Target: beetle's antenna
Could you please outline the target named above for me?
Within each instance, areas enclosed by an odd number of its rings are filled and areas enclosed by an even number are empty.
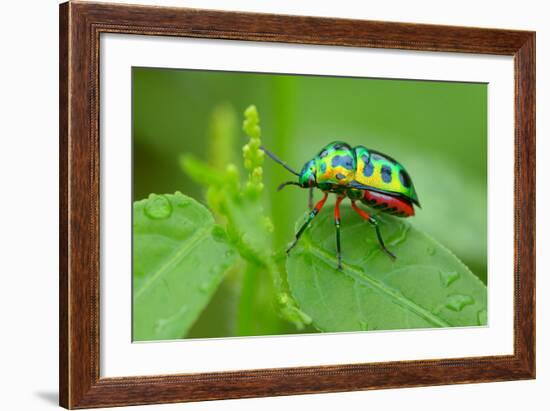
[[[277,191],[283,190],[282,189],[286,186],[291,185],[295,185],[301,187],[302,187],[299,183],[292,181],[288,181],[283,183],[278,186]]]
[[[276,162],[278,163],[288,170],[288,171],[297,176],[301,175],[290,167],[290,166],[280,159],[277,156],[267,149],[262,145],[259,147],[272,159]]]

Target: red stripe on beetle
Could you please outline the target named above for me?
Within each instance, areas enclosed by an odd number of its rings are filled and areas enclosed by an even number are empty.
[[[409,217],[415,215],[414,209],[411,203],[400,198],[376,192],[365,190],[362,201],[367,205],[374,208],[379,208],[383,212],[390,213],[402,217]]]

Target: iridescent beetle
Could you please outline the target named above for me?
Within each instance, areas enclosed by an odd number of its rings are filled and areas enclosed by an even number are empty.
[[[292,244],[287,248],[287,254],[291,251],[298,241],[305,230],[324,205],[330,192],[337,195],[334,211],[334,219],[336,227],[336,240],[338,268],[342,269],[342,263],[340,237],[340,204],[344,198],[348,197],[351,201],[352,208],[375,228],[378,241],[383,251],[393,259],[397,258],[385,246],[377,220],[372,216],[357,206],[356,200],[368,206],[399,217],[409,217],[415,214],[413,204],[420,207],[419,201],[412,180],[403,166],[398,162],[385,154],[360,146],[352,147],[346,143],[337,141],[327,145],[311,160],[304,165],[300,173],[295,171],[267,149],[260,147],[267,155],[298,177],[298,182],[290,181],[282,183],[278,188],[279,190],[288,185],[296,185],[302,188],[310,188],[309,203],[310,213],[306,221],[299,229]],[[315,186],[324,192],[323,198],[313,207],[313,190]]]

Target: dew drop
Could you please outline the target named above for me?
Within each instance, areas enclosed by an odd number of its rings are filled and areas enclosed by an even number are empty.
[[[185,208],[189,206],[192,202],[192,200],[188,197],[181,193],[180,191],[176,191],[173,196],[175,206],[179,208]]]
[[[456,272],[452,271],[450,272],[440,271],[439,276],[440,274],[440,282],[443,287],[448,287],[457,280],[460,276],[460,274]]]
[[[228,249],[225,253],[225,256],[228,257],[232,257],[234,255],[234,251],[232,249]]]
[[[172,206],[169,200],[163,195],[151,194],[149,197],[144,209],[145,213],[149,218],[154,219],[165,219],[169,217],[172,213]]]
[[[477,315],[478,325],[487,325],[487,310],[485,309],[481,309],[483,310],[478,311]]]
[[[471,296],[459,294],[455,294],[447,297],[447,300],[445,304],[446,307],[451,310],[457,312],[461,311],[466,306],[474,304],[474,300]]]

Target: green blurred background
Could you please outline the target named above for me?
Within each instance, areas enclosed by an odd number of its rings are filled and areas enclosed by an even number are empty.
[[[352,145],[363,145],[390,155],[403,164],[413,179],[422,207],[409,221],[449,248],[486,284],[487,274],[487,84],[468,83],[329,77],[143,68],[133,68],[133,200],[145,199],[150,193],[172,193],[178,190],[204,203],[204,190],[181,171],[179,160],[180,154],[191,153],[205,160],[219,155],[240,164],[241,149],[246,140],[240,129],[243,109],[254,103],[260,112],[264,144],[297,170],[323,146],[334,140],[343,140]],[[266,206],[274,223],[276,248],[281,248],[293,238],[295,221],[302,216],[307,206],[307,191],[292,187],[276,193],[277,184],[294,178],[279,165],[267,159],[264,165],[267,201]],[[238,281],[232,280],[224,283],[188,337],[208,337],[238,335],[232,327],[231,317],[238,294]],[[231,147],[220,146],[219,153],[210,149],[208,143],[213,115],[235,112],[236,120],[232,126],[237,137]],[[269,313],[258,322],[255,335],[297,332]],[[262,295],[262,285],[257,292]]]

